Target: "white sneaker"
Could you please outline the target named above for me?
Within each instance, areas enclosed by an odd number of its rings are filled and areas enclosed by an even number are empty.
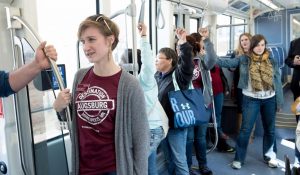
[[[300,166],[299,162],[297,162],[295,161],[293,165],[293,167],[300,168]]]
[[[277,159],[271,159],[267,162],[269,167],[272,168],[277,168],[278,167],[278,163]]]
[[[241,165],[242,167],[241,162],[237,161],[233,161],[231,165],[232,168],[235,169],[241,169]]]

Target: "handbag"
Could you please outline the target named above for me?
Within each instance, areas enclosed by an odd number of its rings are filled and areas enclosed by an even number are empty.
[[[185,128],[203,123],[208,123],[210,119],[211,115],[211,110],[205,107],[204,102],[202,91],[200,88],[194,89],[194,88],[191,81],[187,90],[180,90],[180,89],[177,83],[175,75],[175,70],[172,75],[174,87],[176,89],[173,91],[168,92],[168,96],[172,109],[174,113],[174,128]]]

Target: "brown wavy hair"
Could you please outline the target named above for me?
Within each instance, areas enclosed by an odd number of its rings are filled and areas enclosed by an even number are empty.
[[[241,38],[244,36],[246,36],[249,40],[251,42],[252,35],[249,33],[244,33],[240,35],[239,38],[238,46],[236,50],[235,51],[237,56],[240,56],[246,54],[244,50],[241,45]]]
[[[196,33],[193,33],[187,36],[186,37],[187,42],[193,47],[193,57],[197,55],[198,51],[199,53],[201,49],[200,43],[202,36],[200,34]]]
[[[116,47],[119,41],[119,29],[117,25],[109,18],[102,14],[97,14],[99,15],[94,15],[90,16],[87,18],[80,24],[77,35],[78,39],[79,39],[83,31],[90,27],[94,27],[98,28],[101,34],[107,37],[113,35],[114,35],[114,41],[112,44],[111,48],[113,51]]]

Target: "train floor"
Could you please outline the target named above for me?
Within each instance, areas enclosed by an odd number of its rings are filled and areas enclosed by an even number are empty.
[[[277,159],[279,163],[279,168],[269,168],[267,164],[263,162],[262,148],[263,136],[262,138],[263,132],[262,125],[259,118],[256,123],[255,136],[253,143],[249,144],[246,158],[245,163],[240,170],[236,170],[231,168],[231,163],[234,158],[234,153],[225,153],[215,150],[207,154],[207,160],[209,168],[212,170],[214,175],[285,175],[285,155],[287,155],[290,160],[291,166],[292,168],[294,161],[294,144],[295,130],[296,124],[295,117],[290,111],[290,106],[293,101],[293,96],[291,92],[288,87],[284,88],[284,93],[285,103],[281,111],[281,115],[277,114],[276,130],[277,144]],[[223,131],[231,136],[228,142],[231,146],[235,147],[235,140],[236,134],[234,134],[235,125],[235,117],[236,111],[235,107],[229,107],[223,108],[222,121],[222,125]],[[158,167],[159,175],[168,175],[166,167],[166,163],[162,152],[158,151]],[[193,168],[195,173],[201,175],[198,171],[198,166],[197,161],[195,156],[193,156]],[[287,118],[290,123],[284,124],[280,126],[281,122],[285,122]],[[294,125],[290,127],[288,125]],[[283,117],[280,119],[278,118]]]
[[[250,143],[248,147],[247,156],[245,162],[241,169],[237,170],[231,168],[231,163],[234,158],[234,153],[226,153],[220,152],[215,149],[215,150],[207,154],[207,160],[209,168],[211,169],[214,175],[285,175],[285,154],[289,157],[291,165],[290,164],[291,168],[294,161],[294,152],[293,143],[287,140],[281,139],[277,139],[277,159],[279,163],[279,168],[269,168],[267,164],[263,162],[262,149],[262,137],[256,136],[251,145]],[[158,155],[158,159],[160,159],[160,163],[158,165],[159,175],[169,175],[165,167],[163,162],[161,161],[162,155]],[[193,157],[193,163],[192,167],[196,175],[200,175],[197,162],[195,155]],[[231,146],[235,146],[235,142],[233,139],[229,139],[228,142]]]
[[[262,153],[262,137],[259,136],[254,139],[253,143],[248,146],[247,156],[244,164],[241,169],[237,170],[231,168],[231,163],[234,158],[234,153],[225,153],[215,150],[207,154],[207,160],[209,168],[213,171],[214,175],[283,175],[285,172],[285,162],[284,156],[287,155],[292,163],[294,162],[294,148],[291,148],[285,145],[285,143],[292,143],[281,139],[277,139],[277,149],[278,147],[277,155],[277,159],[279,163],[279,168],[269,168],[265,162],[264,164]],[[195,156],[193,156],[193,167],[197,174],[201,174],[197,172],[197,161]],[[235,146],[235,142],[231,139],[227,141],[230,145]]]

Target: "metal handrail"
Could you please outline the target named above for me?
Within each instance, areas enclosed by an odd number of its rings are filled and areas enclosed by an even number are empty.
[[[27,22],[20,17],[18,16],[12,16],[11,18],[18,21],[19,22],[23,25],[34,38],[37,43],[39,44],[43,41],[42,40],[39,36],[31,27]],[[55,61],[48,57],[48,59],[51,65],[51,67],[58,82],[59,89],[62,90],[65,88],[65,85],[61,75],[60,74],[57,65]],[[71,136],[71,114],[69,106],[67,106],[66,111],[66,116],[68,127],[68,129]]]
[[[137,36],[136,32],[136,28],[137,26],[135,22],[136,20],[136,9],[135,0],[131,0],[131,4],[127,6],[124,10],[122,10],[115,12],[112,16],[111,14],[110,19],[112,19],[122,14],[128,15],[131,16],[132,20],[132,25],[131,23],[132,31],[132,35],[133,47],[132,49],[133,73],[136,77],[138,73],[137,55],[137,45],[136,36]]]

